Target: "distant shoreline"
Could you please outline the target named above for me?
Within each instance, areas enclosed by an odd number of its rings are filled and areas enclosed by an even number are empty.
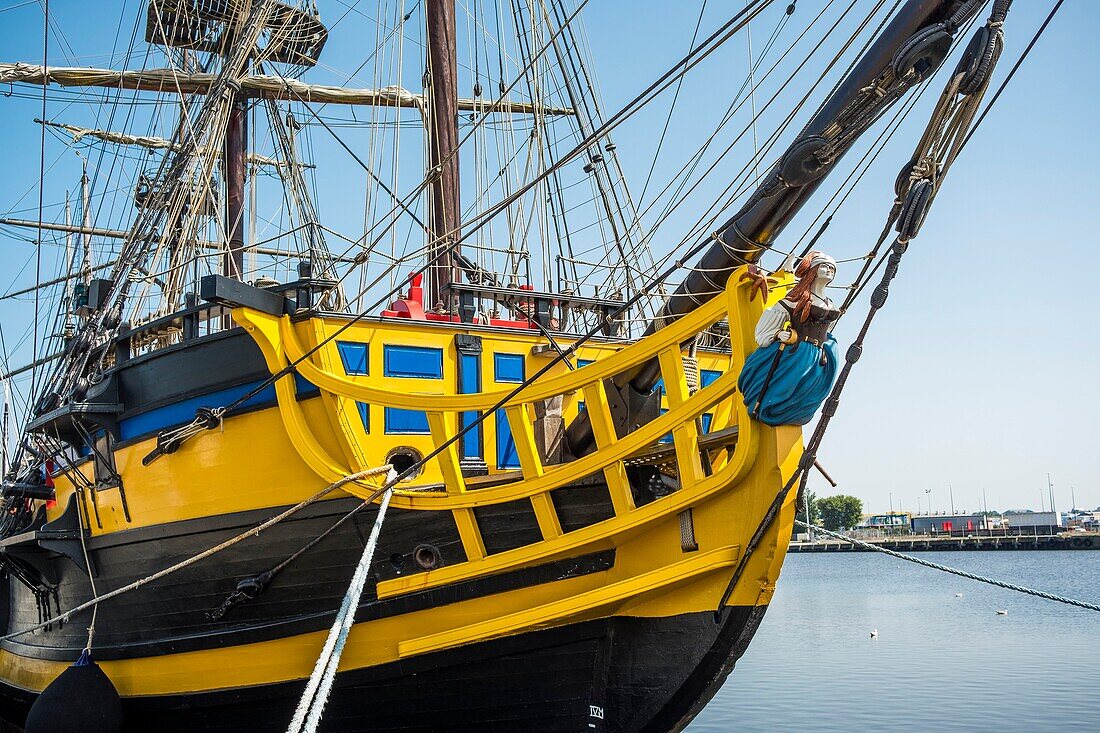
[[[1014,550],[1100,550],[1100,533],[1062,533],[1054,534],[991,536],[949,536],[907,535],[873,538],[859,538],[864,542],[887,549],[902,552],[939,551],[991,551]],[[843,540],[830,539],[823,541],[808,542],[792,541],[787,552],[796,553],[829,552],[872,552],[873,550],[855,545]]]

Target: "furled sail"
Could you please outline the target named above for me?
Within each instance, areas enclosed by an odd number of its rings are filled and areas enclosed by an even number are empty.
[[[53,84],[65,87],[102,87],[168,93],[206,94],[219,78],[220,74],[206,73],[187,74],[171,69],[157,69],[118,71],[103,69],[71,67],[50,67],[43,70],[43,66],[20,63],[0,63],[0,83]],[[378,89],[350,88],[311,84],[293,78],[251,74],[240,79],[240,96],[280,101],[413,108],[424,111],[426,103],[425,97],[397,86],[389,86]],[[525,102],[459,98],[456,105],[459,111],[489,112],[559,116],[575,114],[572,109]]]
[[[148,149],[170,149],[176,151],[182,149],[179,144],[164,138],[147,135],[136,135],[112,131],[86,128],[64,123],[44,121],[35,119],[36,122],[67,131],[72,135],[72,141],[76,143],[87,137],[122,145],[133,145]],[[250,152],[246,157],[246,161],[252,164],[277,167],[292,165],[286,161]],[[302,167],[311,168],[316,167],[311,164],[304,164],[299,162],[294,164]],[[198,150],[196,154],[201,154],[206,151]]]

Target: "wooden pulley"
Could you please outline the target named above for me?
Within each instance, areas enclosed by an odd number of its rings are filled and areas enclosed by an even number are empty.
[[[896,53],[892,63],[894,72],[897,78],[904,78],[915,72],[918,81],[923,80],[937,69],[949,53],[953,38],[944,24],[940,23],[922,29],[914,34]]]
[[[785,184],[793,188],[804,186],[822,176],[827,171],[827,165],[818,157],[818,153],[827,146],[828,141],[820,136],[807,136],[793,143],[784,155],[780,163],[780,177]]]
[[[984,25],[976,31],[959,61],[955,74],[964,74],[959,86],[959,93],[969,95],[984,88],[992,71],[996,64],[1003,48],[1003,32],[999,29]]]
[[[903,205],[897,221],[896,229],[900,239],[909,240],[917,236],[929,209],[934,189],[933,183],[928,179],[921,179],[913,184]]]

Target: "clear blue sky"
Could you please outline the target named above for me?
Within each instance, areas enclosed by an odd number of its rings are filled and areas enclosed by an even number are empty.
[[[933,509],[948,510],[950,485],[956,509],[976,509],[984,487],[990,508],[1037,508],[1050,471],[1059,508],[1068,508],[1072,486],[1079,506],[1100,506],[1100,472],[1095,461],[1100,392],[1094,380],[1100,360],[1100,342],[1080,312],[1092,302],[1093,261],[1100,218],[1094,171],[1100,148],[1094,129],[1100,106],[1093,56],[1100,4],[1068,1],[951,173],[918,240],[910,248],[887,305],[873,330],[822,450],[821,461],[841,484],[840,491],[862,497],[868,510],[927,507],[925,489],[930,489]],[[699,2],[593,2],[583,11],[605,112],[615,111],[687,51],[699,13]],[[747,38],[742,34],[701,65],[685,83],[653,178],[665,181],[715,126],[746,74]],[[840,259],[861,255],[881,229],[897,169],[911,154],[943,76],[924,97],[834,220],[820,246]],[[122,67],[114,49],[125,47],[136,12],[144,13],[144,3],[52,1],[51,63]],[[0,144],[5,164],[0,181],[0,215],[36,217],[40,102],[18,97],[0,98]],[[642,188],[672,96],[668,94],[615,132],[619,155],[635,194]],[[342,18],[324,54],[325,66],[348,71],[358,66],[375,3],[321,0],[325,19]],[[41,62],[42,11],[40,3],[0,0],[0,61]],[[662,227],[652,245],[658,255],[671,248],[754,151],[747,137],[685,207]],[[345,232],[361,227],[361,194],[344,192],[350,168],[319,173],[321,218]],[[994,82],[1000,82],[1055,0],[1017,0],[1006,27],[1007,46]],[[46,204],[57,204],[77,183],[80,162],[51,136],[47,144]],[[34,281],[31,244],[0,236],[5,263],[3,290]],[[28,303],[1,302],[0,317],[14,365],[28,360],[29,344],[16,345],[28,317]],[[788,246],[800,237],[837,182],[830,182],[778,241]],[[788,3],[779,2],[752,25],[754,50],[760,52]],[[803,0],[776,45],[789,41],[825,3]],[[46,112],[51,119],[90,124],[89,108],[56,102]],[[739,4],[710,2],[702,19],[703,34],[717,27]],[[757,126],[760,139],[767,137],[790,108],[790,97],[782,97]],[[843,345],[849,342],[862,309],[858,309],[836,332]],[[304,78],[320,83],[341,81],[331,69],[317,68]],[[837,282],[848,282],[859,265],[842,263]],[[832,491],[815,475],[812,487],[821,494]],[[778,84],[761,85],[760,105]],[[56,206],[46,216],[59,219]]]

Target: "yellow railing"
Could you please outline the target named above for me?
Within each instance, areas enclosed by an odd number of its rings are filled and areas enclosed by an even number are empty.
[[[748,288],[738,283],[739,271],[730,278],[726,293],[648,337],[581,369],[538,380],[503,402],[516,447],[522,480],[469,491],[461,470],[457,441],[450,444],[435,459],[446,489],[430,491],[401,490],[394,493],[393,506],[407,509],[452,511],[469,560],[506,560],[507,552],[488,558],[473,512],[474,507],[529,499],[544,540],[539,554],[546,556],[565,553],[612,533],[626,531],[738,482],[753,467],[761,425],[750,419],[740,399],[730,399],[736,390],[737,371],[754,344],[751,334],[764,304],[748,300]],[[334,373],[336,341],[330,340],[305,359],[301,357],[324,340],[324,324],[305,330],[313,344],[303,344],[299,327],[286,316],[278,317],[243,308],[234,311],[234,318],[256,339],[273,374],[300,359],[295,368],[301,376],[331,396],[426,413],[434,447],[442,446],[458,432],[461,412],[486,412],[498,406],[511,388],[472,394],[424,395],[398,391]],[[545,465],[539,454],[533,424],[534,405],[551,397],[581,393],[595,434],[596,451],[566,464]],[[276,382],[278,408],[291,441],[304,462],[324,481],[333,481],[362,468],[364,451],[355,449],[358,438],[342,422],[335,422],[347,443],[344,460],[333,456],[316,436],[296,396],[293,378],[285,377]],[[616,433],[604,380],[654,359],[658,358],[668,400],[669,411],[621,438]],[[671,433],[681,488],[665,499],[636,508],[627,476],[625,461],[655,444]],[[564,535],[549,492],[601,472],[609,491],[615,516],[603,522]],[[726,316],[730,323],[732,369],[694,394],[689,393],[681,346]],[[705,472],[700,457],[698,418],[726,399],[732,406],[715,414],[712,430],[738,426],[737,445],[731,457],[721,457]],[[354,494],[366,496],[366,488],[348,487]]]

